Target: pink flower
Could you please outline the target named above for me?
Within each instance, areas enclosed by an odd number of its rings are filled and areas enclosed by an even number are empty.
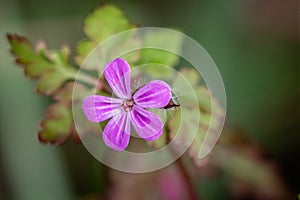
[[[89,121],[94,122],[101,122],[110,119],[110,120],[105,127],[102,136],[104,141],[107,146],[115,150],[120,151],[124,150],[128,145],[130,137],[130,123],[140,137],[146,140],[154,140],[160,137],[163,131],[163,124],[158,116],[144,109],[153,108],[162,108],[168,104],[172,96],[170,86],[161,80],[153,80],[142,87],[132,94],[130,84],[130,66],[126,61],[120,58],[118,58],[108,63],[104,70],[104,75],[115,95],[119,98],[113,98],[104,96],[94,95],[89,96],[84,99],[82,105],[82,110]]]

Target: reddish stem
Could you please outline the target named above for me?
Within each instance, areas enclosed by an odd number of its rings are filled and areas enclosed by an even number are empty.
[[[200,199],[197,194],[194,187],[192,180],[184,164],[183,159],[181,156],[179,159],[177,159],[176,163],[179,169],[181,174],[185,181],[187,190],[191,200],[200,200]]]
[[[198,196],[196,191],[195,190],[192,179],[189,174],[187,168],[185,167],[183,157],[181,157],[176,160],[176,163],[183,179],[184,179],[186,186],[188,194],[190,198],[190,200],[200,200],[200,198]],[[171,141],[169,135],[169,131],[167,131],[168,135],[167,136],[167,144]],[[171,152],[175,157],[176,155],[176,151],[174,151],[171,147]]]

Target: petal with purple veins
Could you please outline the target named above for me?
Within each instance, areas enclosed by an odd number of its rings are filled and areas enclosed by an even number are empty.
[[[123,112],[123,113],[112,118],[105,127],[102,135],[104,143],[109,147],[117,151],[123,151],[128,145],[130,137],[130,120],[128,112]]]
[[[83,100],[82,107],[83,112],[89,121],[94,122],[101,122],[119,114],[122,110],[121,106],[122,102],[122,100],[108,97],[104,96],[94,95],[92,95],[87,97]]]
[[[144,108],[160,108],[166,106],[169,102],[172,96],[170,86],[166,83],[162,81],[158,80],[155,80],[150,82],[141,88],[137,90],[137,91],[133,96],[133,98],[136,104]]]
[[[146,140],[154,140],[160,137],[163,131],[163,124],[159,117],[156,115],[136,105],[130,113],[130,116],[131,122],[135,130],[140,137]]]
[[[116,95],[120,98],[125,99],[130,99],[131,97],[130,82],[130,67],[128,63],[123,59],[119,58],[116,59],[107,64],[104,70],[104,75],[106,79],[113,91],[115,95]]]

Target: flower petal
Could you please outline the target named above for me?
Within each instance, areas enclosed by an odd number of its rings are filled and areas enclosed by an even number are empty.
[[[138,135],[142,138],[146,140],[154,140],[160,137],[163,131],[163,124],[159,117],[156,115],[136,105],[130,113],[130,118],[133,126]]]
[[[172,97],[171,90],[170,86],[166,83],[162,81],[158,80],[155,80],[150,82],[141,88],[137,90],[137,91],[133,96],[133,98],[136,104],[144,108],[161,108],[167,105]]]
[[[116,95],[120,98],[125,99],[130,99],[131,97],[130,82],[130,67],[128,63],[123,59],[119,58],[116,59],[107,64],[104,70],[104,75],[106,79],[113,91],[115,95]]]
[[[111,148],[118,151],[123,151],[128,145],[130,137],[130,120],[128,112],[123,112],[123,113],[112,118],[105,127],[102,136],[103,136],[103,140],[106,145]]]
[[[104,96],[94,95],[90,95],[92,96],[87,96],[83,101],[82,105],[82,109],[85,115],[89,121],[94,122],[100,122],[108,119],[118,114],[122,111],[121,105],[123,101],[119,99],[112,98]]]

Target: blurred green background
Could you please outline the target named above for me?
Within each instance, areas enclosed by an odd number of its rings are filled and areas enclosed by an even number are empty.
[[[98,193],[106,189],[104,179],[107,170],[100,164],[80,145],[67,144],[63,147],[46,146],[39,143],[36,135],[38,124],[43,116],[43,111],[49,100],[34,93],[34,83],[23,76],[22,71],[14,64],[5,35],[8,32],[24,35],[34,41],[44,39],[50,48],[57,48],[65,42],[74,49],[78,41],[84,37],[82,29],[84,18],[102,3],[111,3],[120,7],[131,22],[144,26],[178,28],[202,44],[217,64],[225,82],[228,103],[227,112],[227,126],[243,131],[250,140],[265,150],[268,157],[277,165],[285,183],[293,194],[300,193],[300,176],[299,95],[299,0],[270,0],[266,1],[254,0],[240,1],[236,0],[218,1],[205,0],[165,1],[140,1],[136,0],[120,1],[106,1],[54,0],[50,1],[30,0],[0,0],[0,110],[0,199],[45,200],[60,199],[65,200],[88,194]],[[218,180],[213,184],[209,183],[199,186],[199,190],[206,194],[206,199],[230,199],[222,182]]]

